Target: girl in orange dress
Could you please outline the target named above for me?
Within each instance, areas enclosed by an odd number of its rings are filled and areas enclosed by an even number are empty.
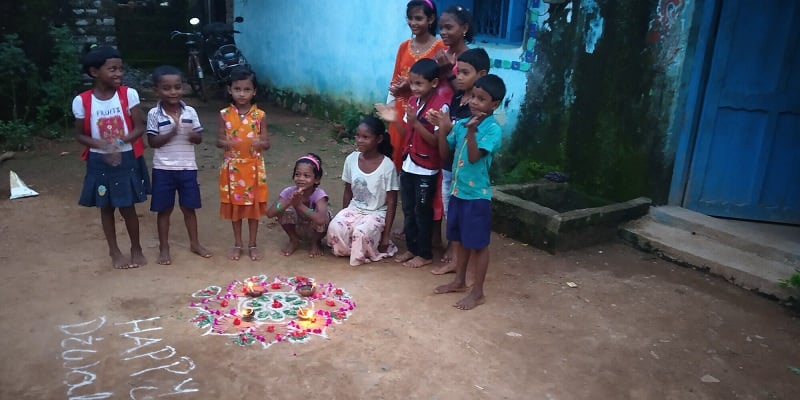
[[[220,211],[221,218],[231,220],[234,234],[234,245],[228,254],[228,258],[235,261],[241,257],[243,249],[242,230],[242,220],[247,218],[249,230],[248,255],[254,261],[261,259],[262,255],[257,246],[257,232],[260,217],[266,215],[268,194],[263,151],[269,149],[270,145],[266,127],[265,114],[253,102],[257,86],[255,74],[248,68],[243,67],[232,70],[227,90],[233,103],[220,111],[220,127],[217,139],[217,147],[223,148],[225,152],[220,170],[219,183],[221,204]]]
[[[407,22],[412,34],[412,38],[404,41],[400,45],[397,52],[396,61],[387,99],[387,104],[394,107],[396,115],[404,115],[406,105],[411,94],[408,78],[408,74],[412,65],[422,58],[434,58],[438,51],[446,51],[447,47],[442,40],[436,38],[437,22],[437,12],[436,7],[432,0],[412,0],[407,3]],[[398,172],[401,170],[404,139],[393,123],[389,127],[389,133],[394,152],[391,157]]]

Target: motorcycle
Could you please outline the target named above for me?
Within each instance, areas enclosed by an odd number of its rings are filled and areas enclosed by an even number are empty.
[[[226,84],[232,68],[238,66],[247,66],[249,65],[244,55],[235,44],[234,34],[241,33],[230,24],[217,22],[206,24],[201,30],[203,45],[203,51],[208,61],[214,79],[218,86],[222,87]],[[193,17],[189,23],[195,26],[199,24],[199,19]],[[241,17],[235,17],[234,23],[241,23],[244,19]]]

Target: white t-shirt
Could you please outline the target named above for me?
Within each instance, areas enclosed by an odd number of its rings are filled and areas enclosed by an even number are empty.
[[[393,162],[388,157],[384,157],[381,163],[376,170],[369,174],[365,173],[359,168],[358,163],[360,152],[352,152],[346,159],[343,167],[342,180],[350,184],[353,195],[352,199],[349,205],[364,213],[385,213],[387,209],[386,198],[386,191],[399,191],[399,178]]]
[[[181,102],[181,112],[177,133],[171,140],[160,147],[154,149],[153,164],[153,169],[170,170],[197,170],[194,145],[189,140],[189,132],[199,132],[203,130],[195,109]],[[146,130],[147,135],[157,135],[168,134],[174,128],[176,121],[164,112],[160,103],[148,112]]]
[[[99,100],[92,93],[92,100],[90,121],[91,133],[93,139],[100,139],[112,143],[117,139],[121,139],[127,135],[128,131],[118,94],[116,91],[112,98],[105,100]],[[73,115],[77,119],[86,119],[85,111],[81,97],[78,95],[73,99],[72,106]],[[127,88],[128,107],[128,111],[140,103],[138,92],[132,88]],[[133,148],[130,143],[125,143],[120,146],[120,151],[129,151]],[[90,152],[107,153],[103,149],[90,148]]]

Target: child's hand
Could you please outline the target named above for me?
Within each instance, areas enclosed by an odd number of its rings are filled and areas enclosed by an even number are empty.
[[[265,143],[261,138],[257,137],[251,141],[251,145],[254,149],[261,150],[268,146],[268,141],[266,146],[265,147]]]
[[[473,115],[470,119],[465,125],[468,129],[476,129],[479,124],[486,118],[488,114],[480,112]]]
[[[378,116],[385,121],[390,123],[397,121],[397,113],[394,108],[393,105],[381,103],[376,103],[375,108],[378,113]]]
[[[103,150],[107,152],[103,157],[104,161],[108,164],[115,167],[121,164],[122,155],[120,151],[120,145],[118,141],[121,141],[121,139],[116,139],[112,142],[108,142],[103,146]]]
[[[405,107],[406,113],[407,125],[409,126],[413,126],[417,121],[417,111],[415,107],[411,104],[407,104]]]
[[[449,110],[445,112],[440,110],[432,109],[427,112],[426,118],[433,124],[442,128],[442,124],[450,122],[450,117]]]
[[[407,77],[399,77],[396,81],[392,82],[392,83],[389,88],[389,92],[394,96],[396,96],[407,87],[408,87],[409,83],[408,82]]]
[[[439,67],[444,68],[451,68],[456,62],[456,58],[455,54],[451,54],[445,50],[440,49],[434,56],[433,60],[434,59]]]
[[[232,149],[233,148],[233,144],[232,140],[225,138],[219,138],[218,141],[218,147],[219,147],[227,151]]]
[[[386,253],[388,249],[388,239],[384,241],[383,239],[382,239],[378,246],[378,251],[381,253]]]
[[[289,204],[294,207],[296,211],[301,204],[302,206],[303,194],[303,189],[298,189],[292,193],[289,199]]]
[[[201,143],[202,141],[202,136],[200,132],[190,131],[188,135],[190,143],[197,144]]]

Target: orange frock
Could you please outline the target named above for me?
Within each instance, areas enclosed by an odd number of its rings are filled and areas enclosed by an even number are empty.
[[[233,149],[225,151],[220,169],[219,182],[219,188],[221,204],[220,209],[221,218],[234,221],[245,219],[257,219],[266,215],[268,194],[265,165],[262,150],[253,148],[252,143],[260,134],[264,112],[253,105],[247,113],[240,117],[235,106],[232,105],[220,111],[225,127],[225,134],[227,139],[234,143]]]
[[[391,83],[398,81],[402,77],[407,78],[411,66],[419,60],[423,58],[433,58],[438,50],[446,51],[447,47],[441,39],[437,39],[428,51],[420,54],[415,54],[411,49],[412,38],[401,43],[397,52],[396,61]],[[389,131],[391,142],[393,148],[392,159],[398,172],[401,172],[402,158],[401,160],[404,146],[404,139],[400,134],[394,124],[389,124]],[[410,89],[406,89],[395,96],[394,108],[400,120],[405,113],[405,107],[411,94]]]

